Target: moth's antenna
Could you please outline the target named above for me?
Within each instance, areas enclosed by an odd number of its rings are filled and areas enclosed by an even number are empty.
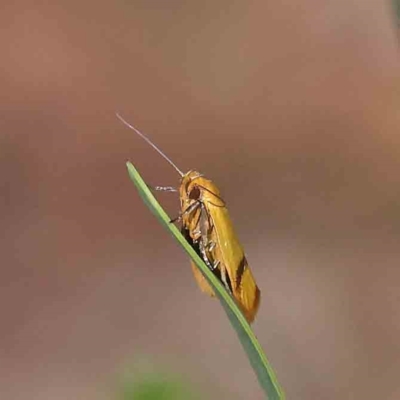
[[[127,121],[123,119],[124,118],[117,113],[116,114],[117,118],[124,124],[135,132],[160,154],[168,163],[174,167],[174,168],[180,175],[183,178],[184,174],[172,161],[172,160],[167,157],[155,144],[151,142],[149,138],[147,137],[132,125],[127,122]]]

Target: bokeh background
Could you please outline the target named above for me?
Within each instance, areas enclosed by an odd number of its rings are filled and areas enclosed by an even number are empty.
[[[184,170],[196,168],[219,184],[262,292],[262,303],[254,328],[290,399],[400,399],[400,266],[400,75],[399,34],[391,2],[367,0],[325,1],[137,1],[98,2],[74,1],[45,3],[24,1],[1,5],[0,22],[1,67],[0,196],[1,228],[0,257],[0,398],[5,399],[115,399],[121,377],[131,368],[135,377],[147,372],[173,375],[205,398],[263,399],[260,387],[218,302],[203,295],[194,282],[187,258],[144,206],[126,173],[125,160],[133,161],[150,185],[178,185],[177,173],[138,137],[115,118],[115,110],[147,134]],[[178,200],[174,194],[157,195],[172,217],[177,214]]]

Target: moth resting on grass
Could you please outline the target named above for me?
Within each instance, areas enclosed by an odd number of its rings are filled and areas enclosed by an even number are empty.
[[[133,130],[149,144],[165,159],[170,163],[181,176],[179,191],[180,202],[181,209],[179,215],[173,222],[177,221],[181,222],[181,230],[184,236],[210,269],[219,279],[227,290],[233,297],[249,323],[253,321],[257,312],[260,301],[260,291],[251,272],[242,247],[237,237],[225,203],[221,196],[218,188],[213,182],[194,170],[184,173],[155,145],[143,134],[117,114],[118,118],[126,125]],[[191,262],[194,276],[200,289],[211,296],[215,296],[214,291],[195,264]],[[155,187],[154,190],[171,191],[178,191],[171,187]]]

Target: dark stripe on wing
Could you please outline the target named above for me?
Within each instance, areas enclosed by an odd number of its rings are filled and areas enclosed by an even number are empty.
[[[243,256],[239,264],[237,269],[236,280],[236,286],[237,288],[240,287],[243,275],[248,265],[247,260],[245,256]]]

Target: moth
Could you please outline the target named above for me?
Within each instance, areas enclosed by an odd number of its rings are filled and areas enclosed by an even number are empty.
[[[236,234],[225,202],[222,198],[219,190],[213,182],[194,170],[184,173],[154,144],[142,133],[117,114],[118,118],[127,126],[135,132],[160,154],[178,172],[181,177],[179,190],[172,187],[155,187],[154,190],[169,191],[179,191],[180,203],[180,214],[173,222],[177,221],[181,222],[181,231],[186,239],[233,297],[249,323],[253,322],[260,303],[260,291],[250,269],[241,244]],[[192,270],[196,281],[201,290],[211,296],[215,297],[215,292],[195,264],[191,262]]]

